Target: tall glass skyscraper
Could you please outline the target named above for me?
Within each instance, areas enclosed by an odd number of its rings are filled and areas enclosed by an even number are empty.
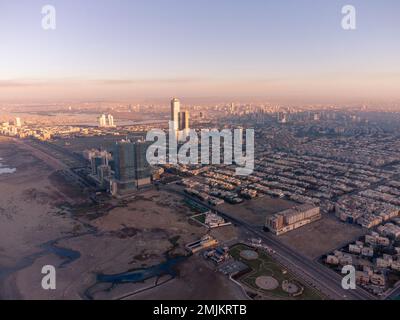
[[[183,111],[179,113],[179,130],[189,130],[189,111]]]
[[[139,187],[142,181],[144,184],[146,179],[148,179],[151,175],[151,169],[150,165],[147,160],[146,155],[147,148],[151,145],[151,142],[141,141],[139,141],[134,143],[134,147],[135,169],[135,177],[138,182]]]
[[[146,158],[146,152],[150,142],[144,142],[140,141],[136,142],[132,142],[129,140],[124,140],[116,143],[113,154],[115,166],[114,182],[116,183],[117,193],[121,194],[136,190],[140,186],[151,184],[151,168]]]

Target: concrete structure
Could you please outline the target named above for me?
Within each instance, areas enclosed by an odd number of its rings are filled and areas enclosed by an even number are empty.
[[[174,122],[173,127],[174,131],[177,132],[179,128],[179,119],[180,107],[180,103],[179,99],[175,98],[171,100],[171,121],[173,121]]]
[[[104,128],[111,127],[115,127],[114,120],[113,116],[110,114],[107,115],[103,114],[99,117],[99,127]]]
[[[326,263],[329,264],[334,265],[338,265],[339,263],[339,258],[333,255],[328,255],[326,259]]]
[[[106,127],[107,125],[106,115],[104,114],[102,114],[99,118],[99,127]]]
[[[373,248],[367,247],[363,247],[361,251],[361,255],[367,257],[373,257],[374,253],[374,252]]]
[[[208,248],[214,247],[218,245],[218,240],[209,235],[205,235],[205,236],[200,239],[200,240],[187,244],[186,247],[190,252],[195,253]]]
[[[110,176],[111,178],[111,170],[110,166],[106,165],[102,165],[97,168],[97,177],[101,186],[107,185],[106,184],[107,181],[108,183]]]
[[[217,265],[222,263],[226,261],[230,258],[229,252],[229,248],[227,247],[216,247],[218,248],[208,250],[204,253],[204,257],[212,260]]]
[[[99,167],[103,165],[107,165],[108,163],[107,158],[105,157],[100,156],[96,156],[91,158],[91,171],[93,175],[96,175]]]
[[[225,219],[218,215],[213,213],[205,213],[205,225],[209,227],[210,228],[214,228],[231,225],[231,223],[230,222],[226,222]]]
[[[98,167],[104,165],[108,166],[111,159],[112,158],[110,153],[104,150],[101,150],[93,149],[91,150],[84,150],[82,154],[83,154],[83,157],[89,161],[91,165],[91,171],[92,175],[97,175],[98,171]]]
[[[181,111],[183,112],[179,112],[179,130],[186,132],[188,132],[190,128],[189,125],[189,111]]]
[[[310,204],[301,204],[303,205],[296,206],[292,208],[278,213],[271,216],[267,217],[265,227],[269,230],[277,235],[280,235],[303,226],[312,222],[319,220],[321,217],[320,208]]]
[[[22,126],[21,119],[18,117],[16,117],[15,122],[15,126],[17,127],[21,127]]]
[[[146,151],[149,144],[150,143],[141,141],[136,142],[132,142],[128,140],[123,140],[116,143],[113,154],[115,165],[115,173],[114,178],[111,182],[111,193],[114,195],[124,195],[135,191],[140,187],[151,184],[151,168],[146,158]]]
[[[380,226],[377,228],[377,232],[378,232],[384,236],[386,237],[390,237],[396,239],[400,238],[400,227],[392,223],[387,223],[387,224]]]
[[[115,126],[114,123],[114,119],[112,115],[110,114],[109,113],[107,117],[108,121],[108,125],[109,127],[113,127]]]

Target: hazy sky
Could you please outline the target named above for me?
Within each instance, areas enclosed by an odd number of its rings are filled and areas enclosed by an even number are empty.
[[[400,0],[157,0],[0,0],[0,101],[40,101],[74,99],[138,100],[176,96],[189,99],[195,98],[258,99],[324,103],[359,100],[400,100]],[[357,10],[357,30],[346,31],[341,28],[341,7],[347,4],[353,4]],[[46,3],[56,7],[57,28],[53,31],[44,31],[41,26],[41,9]]]

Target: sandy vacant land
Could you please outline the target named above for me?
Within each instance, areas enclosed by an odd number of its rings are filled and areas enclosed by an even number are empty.
[[[71,199],[67,186],[62,191],[55,186],[57,174],[50,166],[33,156],[29,150],[22,148],[19,144],[15,144],[12,140],[0,137],[0,155],[3,164],[9,167],[16,168],[16,173],[0,175],[0,297],[7,298],[16,298],[24,296],[13,283],[3,284],[9,278],[14,277],[17,272],[31,265],[43,252],[40,245],[54,239],[68,235],[74,228],[79,223],[73,220],[60,217],[55,214],[55,209],[58,203],[68,202],[78,204],[85,200],[78,195]],[[40,285],[40,282],[34,284]]]
[[[56,180],[62,181],[61,177],[56,174],[48,165],[34,157],[30,152],[21,148],[4,138],[0,138],[0,156],[4,165],[16,168],[16,173],[0,175],[0,266],[11,266],[17,262],[20,256],[37,251],[35,245],[70,232],[76,222],[55,216],[55,210],[58,203],[68,202],[81,203],[85,201],[81,193],[75,193],[73,189],[70,195],[67,185],[62,189],[58,189],[55,185]],[[74,196],[73,200],[69,197]]]
[[[324,214],[322,219],[313,223],[307,225],[303,227],[287,233],[276,238],[293,248],[297,251],[312,259],[315,259],[319,257],[356,239],[365,233],[360,227],[341,222],[334,215],[326,215]]]
[[[263,226],[265,225],[266,217],[268,216],[292,207],[296,205],[295,203],[287,200],[277,198],[273,198],[268,196],[264,196],[249,200],[243,202],[243,203],[234,205],[225,203],[217,207],[225,212],[226,212],[233,216],[246,222],[254,225]]]
[[[169,300],[173,299],[194,300],[201,300],[242,299],[247,299],[240,287],[235,284],[220,273],[213,271],[201,256],[193,256],[179,267],[179,277],[163,285],[161,290],[149,290],[138,294],[128,299],[154,299]]]
[[[123,207],[118,207],[112,210],[105,216],[98,218],[91,224],[105,231],[115,231],[125,227],[132,227],[143,232],[163,233],[166,240],[175,236],[179,236],[178,243],[182,249],[186,243],[196,240],[207,232],[207,229],[199,224],[189,219],[195,213],[182,202],[183,198],[179,195],[165,191],[150,190],[138,195]],[[236,238],[236,229],[232,226],[225,227],[211,230],[210,234],[216,237],[221,241],[228,241]]]
[[[115,231],[124,227],[133,227],[138,230],[145,232],[147,231],[156,233],[162,230],[165,232],[165,238],[179,235],[183,242],[192,240],[194,237],[205,233],[206,230],[195,224],[188,225],[188,217],[191,211],[189,208],[182,204],[182,198],[165,192],[153,190],[149,190],[136,196],[127,203],[126,206],[116,208],[112,210],[106,215],[97,219],[91,223],[105,231]]]
[[[96,287],[94,298],[117,299],[136,291],[138,287],[154,283],[154,279],[137,285],[116,285],[111,288],[97,283],[96,277],[97,273],[114,274],[155,265],[165,261],[167,252],[174,255],[185,254],[184,245],[190,241],[197,240],[207,232],[205,228],[188,220],[193,213],[183,202],[181,196],[163,191],[148,190],[139,194],[132,200],[110,200],[102,204],[93,204],[82,190],[63,179],[58,163],[14,140],[0,137],[0,155],[3,164],[17,169],[16,173],[0,175],[0,299],[87,299],[88,288]],[[191,257],[181,264],[177,265],[178,277],[156,288],[150,290],[152,294],[145,298],[159,297],[163,298],[172,297],[184,299],[190,298],[188,292],[197,291],[193,298],[204,299],[211,297],[221,299],[233,298],[237,293],[237,288],[226,278],[216,274],[212,269],[203,268],[195,261],[200,257]],[[44,265],[55,265],[57,273],[57,290],[46,291],[41,288],[42,275],[41,270]],[[237,238],[236,229],[232,226],[210,232],[223,242]],[[70,260],[59,252],[64,250],[76,257]],[[207,285],[209,280],[216,284],[211,294]]]

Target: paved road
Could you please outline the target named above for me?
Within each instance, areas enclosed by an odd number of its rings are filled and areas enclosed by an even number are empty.
[[[391,299],[396,299],[400,298],[400,284],[398,284],[395,288],[390,291],[385,297],[390,300]]]
[[[22,146],[23,148],[28,149],[33,153],[33,155],[50,165],[53,169],[62,171],[71,178],[75,180],[77,183],[83,187],[91,188],[94,187],[85,180],[77,174],[67,165],[60,160],[45,151],[41,148],[37,148],[33,145],[32,145],[27,141],[19,139],[13,139],[16,143]]]
[[[52,156],[34,147],[30,144],[24,140],[15,138],[12,140],[23,148],[30,150],[33,154],[35,156],[39,159],[51,166],[53,169],[58,170],[69,170],[70,168],[65,164],[59,160]]]
[[[328,268],[315,261],[310,260],[277,240],[270,234],[257,227],[251,225],[242,220],[232,217],[229,213],[225,212],[186,194],[182,191],[171,185],[166,187],[166,189],[173,192],[181,194],[202,205],[210,209],[215,211],[224,218],[245,229],[262,240],[276,252],[276,258],[294,272],[309,283],[312,283],[323,292],[333,299],[344,300],[372,300],[377,298],[360,288],[353,290],[344,290],[341,286],[341,276]]]

